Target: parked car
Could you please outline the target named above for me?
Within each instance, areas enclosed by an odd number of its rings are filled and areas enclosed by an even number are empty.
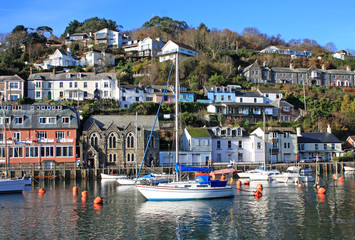
[[[302,163],[312,163],[316,162],[317,158],[315,157],[316,158],[302,159],[299,161]],[[323,162],[322,157],[318,157],[318,162]]]

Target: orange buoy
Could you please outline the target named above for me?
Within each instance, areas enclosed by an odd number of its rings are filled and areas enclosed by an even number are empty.
[[[337,179],[337,174],[333,174],[333,179]]]
[[[258,184],[257,187],[258,190],[262,191],[263,189],[263,188],[262,184]]]
[[[250,184],[249,180],[246,180],[244,183],[244,185],[249,185]]]
[[[241,188],[242,184],[242,183],[239,179],[236,183],[237,188]]]
[[[94,201],[94,204],[102,204],[103,203],[103,199],[101,197],[97,196]]]
[[[318,194],[325,194],[326,191],[325,188],[321,187],[318,189]]]
[[[298,187],[301,188],[304,186],[300,183],[299,185],[298,183]]]
[[[84,191],[81,193],[82,197],[83,198],[87,198],[88,196],[88,192],[86,191]]]
[[[225,177],[226,176],[222,175],[220,180],[223,181],[225,181]]]
[[[316,188],[318,190],[322,187],[319,185],[317,185]]]
[[[73,187],[73,194],[75,197],[78,193],[78,187]]]
[[[256,196],[260,198],[261,196],[262,198],[262,192],[260,190],[256,190],[254,193],[254,196]]]
[[[340,177],[339,180],[340,183],[343,183],[345,181],[343,177]]]
[[[81,199],[83,204],[84,203],[85,203],[87,199],[87,197],[82,197]]]
[[[39,191],[40,194],[42,194],[46,193],[46,190],[44,188],[40,188]]]

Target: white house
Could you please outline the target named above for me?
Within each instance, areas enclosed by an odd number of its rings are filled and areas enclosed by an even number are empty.
[[[59,49],[58,49],[53,53],[55,54],[49,55],[49,56],[43,63],[40,67],[41,67],[44,69],[48,69],[52,67],[58,67],[56,66],[65,67],[71,67],[80,66],[80,59],[76,56],[75,55],[70,53],[70,52]]]
[[[288,163],[296,161],[297,149],[297,136],[296,131],[292,128],[274,127],[270,127],[266,128],[265,132],[259,127],[250,134],[255,135],[262,139],[266,139],[266,158],[268,163]]]
[[[98,51],[92,50],[87,52],[86,52],[82,58],[80,60],[80,65],[85,66],[102,66],[100,67],[109,66],[114,66],[115,64],[115,58],[114,54],[104,51]]]
[[[119,91],[120,89],[120,108],[129,108],[132,103],[144,102],[145,100],[144,88],[142,86],[126,85],[121,85]]]
[[[340,50],[338,51],[333,54],[332,53],[333,58],[344,60],[348,58],[349,57],[351,57],[351,55],[348,51],[342,50]]]
[[[94,33],[94,37],[96,45],[97,44],[105,44],[110,47],[111,46],[117,47],[118,48],[122,46],[122,45],[130,40],[128,36],[124,35],[123,36],[120,32],[108,29],[109,28],[104,28]]]
[[[156,38],[156,39],[149,37],[146,38],[142,40],[129,41],[126,44],[122,46],[125,51],[125,52],[130,53],[139,57],[156,57],[158,53],[159,52],[160,52],[165,44],[165,42],[163,42],[161,38]]]
[[[253,91],[236,91],[235,98],[235,102],[240,103],[264,103],[263,100],[263,98],[260,93]]]
[[[281,99],[283,96],[280,90],[276,89],[272,89],[260,88],[256,90],[262,95],[264,104],[265,103],[271,103],[275,101],[277,99]]]
[[[65,44],[69,45],[73,43],[83,43],[86,47],[87,45],[87,44],[93,41],[92,37],[92,33],[87,34],[85,33],[77,33],[69,34],[69,32],[65,38]]]
[[[309,133],[301,132],[300,128],[296,128],[297,132],[298,150],[300,155],[300,159],[309,159],[319,157],[324,161],[330,161],[334,157],[338,157],[343,154],[342,147],[342,142],[335,136],[331,133],[331,129],[328,124],[327,133]]]
[[[193,57],[197,56],[198,52],[190,46],[189,46],[185,44],[176,42],[170,40],[163,46],[162,51],[158,53],[159,59],[159,61],[162,62],[170,60],[174,60],[177,52],[179,53],[179,59],[180,61],[188,57]]]
[[[239,127],[232,128],[228,127],[220,128],[219,126],[214,128],[208,129],[212,137],[212,158],[215,163],[223,163],[227,164],[234,163],[259,163],[264,162],[265,158],[264,149],[264,143],[262,139],[256,136],[248,136],[245,132],[243,128]]]
[[[3,101],[16,101],[19,99],[24,97],[24,91],[25,87],[24,86],[25,80],[20,77],[16,74],[17,75],[1,76],[0,77],[0,100]]]
[[[77,100],[81,101],[87,99],[119,99],[119,91],[115,73],[56,73],[54,69],[53,73],[40,73],[30,74],[28,81],[28,97],[36,101],[40,101],[44,99],[52,99],[56,101],[62,100],[64,99]]]

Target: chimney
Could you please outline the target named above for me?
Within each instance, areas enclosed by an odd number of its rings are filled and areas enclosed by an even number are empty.
[[[328,123],[327,129],[327,133],[331,133],[329,134],[333,133],[331,132],[331,128],[329,124]]]
[[[326,70],[326,67],[324,63],[322,66],[322,70]]]
[[[291,61],[290,65],[290,69],[294,69],[293,63]]]
[[[301,128],[299,127],[296,128],[297,137],[301,137],[302,136],[301,132]]]

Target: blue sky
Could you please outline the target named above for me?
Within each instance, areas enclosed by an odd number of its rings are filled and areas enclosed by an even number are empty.
[[[121,0],[68,0],[54,1],[32,0],[0,0],[0,33],[9,33],[17,25],[34,28],[45,25],[53,29],[55,35],[60,36],[71,21],[76,20],[81,22],[88,18],[95,17],[110,19],[123,26],[123,31],[135,29],[140,27],[153,16],[169,17],[175,20],[184,21],[191,27],[198,27],[200,23],[204,23],[208,28],[222,30],[226,28],[241,33],[245,27],[256,27],[263,33],[270,35],[280,34],[285,41],[292,39],[302,39],[306,38],[315,40],[322,46],[329,42],[333,42],[338,50],[343,49],[350,49],[355,50],[355,23],[352,12],[355,8],[355,0],[299,0],[295,1],[283,0],[256,0],[252,1],[238,0],[205,1],[195,0],[163,1],[133,0],[129,1]]]

